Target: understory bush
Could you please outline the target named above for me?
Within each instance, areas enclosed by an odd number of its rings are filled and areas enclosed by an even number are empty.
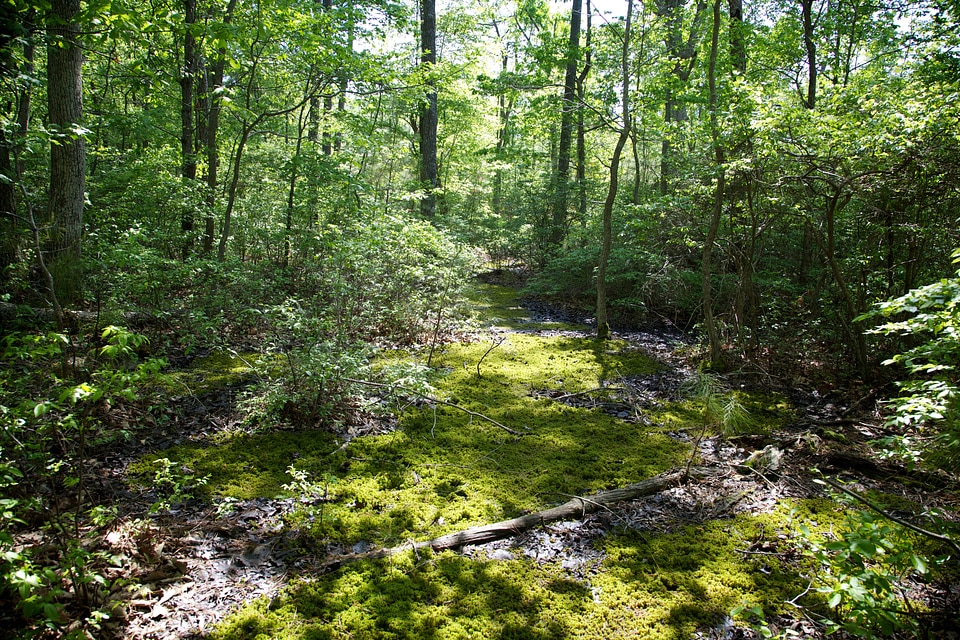
[[[3,342],[3,376],[0,380],[0,579],[0,596],[19,610],[23,627],[9,631],[28,638],[50,632],[60,637],[87,638],[110,618],[111,581],[106,570],[117,562],[103,538],[116,519],[116,509],[98,503],[88,463],[94,449],[120,444],[133,436],[134,423],[154,424],[156,420],[150,412],[153,385],[164,362],[157,359],[139,360],[138,351],[146,344],[146,337],[112,325],[103,331],[97,344],[77,345],[75,339],[61,333],[8,335]],[[41,532],[42,540],[26,545],[19,535],[25,528]]]
[[[905,582],[907,578],[925,576],[930,570],[931,561],[920,549],[917,535],[876,513],[851,509],[844,529],[825,538],[801,524],[799,528],[805,554],[817,563],[819,570],[814,572],[811,587],[825,596],[830,611],[823,620],[829,634],[842,630],[856,637],[873,639],[899,633],[914,636],[920,635],[922,630],[917,612],[918,605],[910,600]],[[854,508],[855,501],[847,495],[834,495],[836,499]]]
[[[883,362],[887,366],[902,365],[911,378],[899,384],[902,394],[891,402],[894,410],[886,425],[897,433],[882,441],[889,455],[898,455],[913,463],[926,462],[945,469],[956,470],[960,455],[960,385],[957,368],[960,364],[960,270],[955,276],[912,290],[903,296],[880,303],[876,309],[861,317],[860,321],[879,318],[885,321],[869,332],[901,339],[907,348]],[[960,264],[960,249],[953,252],[954,264]]]

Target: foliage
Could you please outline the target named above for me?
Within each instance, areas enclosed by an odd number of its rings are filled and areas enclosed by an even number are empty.
[[[958,399],[957,367],[960,363],[960,272],[955,276],[912,290],[903,296],[878,304],[876,309],[859,318],[863,320],[882,318],[884,322],[869,332],[899,338],[912,346],[885,361],[885,365],[902,365],[913,379],[900,383],[901,395],[893,401],[894,412],[886,423],[900,434],[885,441],[891,450],[914,462],[925,460],[950,469],[960,457],[960,405]],[[960,263],[960,249],[953,253],[955,263]]]
[[[23,632],[29,635],[50,632],[78,638],[100,627],[110,616],[107,600],[111,586],[103,571],[113,557],[97,547],[99,534],[112,525],[115,513],[91,503],[86,489],[88,448],[109,445],[130,436],[125,427],[116,427],[111,416],[124,404],[132,408],[147,399],[164,361],[156,359],[138,362],[138,350],[147,344],[146,337],[112,325],[102,331],[100,347],[88,350],[83,360],[95,364],[85,371],[70,368],[66,350],[73,346],[71,338],[63,334],[29,335],[7,335],[4,344],[5,377],[0,380],[0,420],[3,428],[0,438],[0,479],[3,492],[0,537],[0,592],[11,595],[28,623]],[[18,539],[18,529],[28,523],[42,526],[44,537],[55,551],[36,558]],[[21,374],[15,378],[8,373],[16,368]],[[25,491],[28,486],[40,486],[41,490]]]
[[[909,600],[903,582],[905,578],[928,573],[930,561],[919,552],[915,537],[898,525],[870,512],[848,511],[846,525],[835,536],[824,538],[802,523],[798,529],[804,541],[804,553],[818,563],[818,569],[812,572],[816,591],[827,596],[826,605],[833,610],[825,620],[830,634],[841,629],[858,637],[869,638],[887,637],[896,632],[907,632],[913,635],[920,635],[920,627],[915,612],[916,605]],[[849,504],[853,500],[845,496],[840,500]]]

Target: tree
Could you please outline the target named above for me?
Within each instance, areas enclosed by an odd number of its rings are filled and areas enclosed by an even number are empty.
[[[580,112],[577,100],[577,89],[578,81],[577,70],[580,47],[580,33],[582,0],[573,0],[570,17],[568,46],[566,55],[563,98],[561,104],[561,115],[560,134],[557,153],[557,164],[555,178],[555,191],[550,238],[553,245],[560,246],[566,234],[568,193],[569,189],[568,184],[574,124],[574,114]]]
[[[672,78],[668,79],[664,104],[664,119],[665,131],[662,145],[660,185],[662,194],[666,195],[671,191],[677,168],[674,145],[677,127],[688,120],[688,114],[683,99],[678,96],[689,80],[696,62],[699,39],[706,7],[706,3],[701,0],[696,0],[694,13],[685,37],[684,34],[684,9],[687,0],[656,0],[658,13],[665,19],[665,41],[668,64],[672,62],[671,70]]]
[[[436,214],[438,179],[437,146],[438,111],[436,82],[432,77],[437,60],[436,49],[436,0],[421,0],[420,40],[421,66],[424,76],[426,93],[421,104],[419,128],[420,158],[419,167],[421,188],[425,190],[420,209],[422,217],[429,219]]]
[[[622,81],[621,103],[623,120],[619,136],[610,163],[610,175],[607,195],[604,203],[603,212],[601,250],[597,275],[597,336],[600,340],[609,338],[610,330],[607,317],[606,284],[606,277],[612,242],[612,215],[618,188],[620,159],[624,147],[630,135],[631,118],[630,113],[630,92],[629,88],[630,72],[630,42],[633,0],[628,0],[622,43],[621,61]]]
[[[80,302],[82,291],[82,273],[81,250],[85,196],[86,156],[81,122],[82,116],[82,49],[79,41],[80,27],[76,20],[80,10],[80,0],[52,0],[47,20],[50,39],[47,49],[47,89],[49,126],[51,131],[50,170],[48,201],[49,212],[53,220],[53,235],[50,239],[47,250],[50,254],[49,264],[56,286],[55,294],[62,305]]]
[[[714,148],[715,170],[713,204],[708,233],[703,247],[701,267],[702,271],[702,291],[704,323],[708,338],[710,353],[710,364],[716,368],[722,365],[722,348],[713,313],[712,272],[712,259],[714,246],[718,233],[723,207],[725,188],[725,152],[721,142],[718,115],[718,101],[716,84],[718,48],[720,25],[720,0],[714,0],[711,42],[708,71],[709,97],[709,116],[711,136]]]
[[[196,0],[183,0],[184,12],[183,60],[180,72],[181,104],[181,174],[184,181],[190,186],[197,178],[197,155],[195,145],[195,137],[194,90],[197,80],[198,61],[196,37],[193,30],[197,20],[196,9]],[[185,260],[192,251],[194,226],[193,207],[187,206],[181,217],[181,228],[184,234],[182,254]]]

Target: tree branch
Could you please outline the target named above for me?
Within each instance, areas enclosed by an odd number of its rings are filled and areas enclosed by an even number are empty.
[[[376,388],[391,389],[398,390],[408,394],[422,398],[430,402],[450,407],[461,411],[473,417],[476,417],[488,422],[518,437],[522,437],[530,434],[522,433],[511,428],[483,414],[468,409],[460,405],[434,398],[416,390],[401,386],[349,378],[343,378],[347,382]]]

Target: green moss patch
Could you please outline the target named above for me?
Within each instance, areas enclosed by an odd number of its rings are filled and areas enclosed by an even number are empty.
[[[212,443],[182,445],[161,454],[191,469],[198,477],[210,476],[206,489],[217,495],[239,498],[284,496],[283,485],[292,481],[286,470],[291,465],[307,473],[314,483],[323,482],[325,499],[321,507],[306,509],[290,520],[311,539],[391,545],[410,538],[435,537],[458,529],[510,517],[566,500],[567,494],[580,494],[632,483],[681,464],[687,447],[664,435],[592,410],[577,409],[529,395],[534,388],[581,390],[598,386],[601,380],[652,371],[660,365],[621,343],[569,338],[539,338],[528,335],[511,335],[506,342],[485,356],[490,344],[453,345],[436,358],[438,396],[499,422],[524,435],[519,438],[482,419],[448,406],[407,411],[395,433],[357,438],[340,451],[336,437],[326,432],[237,434]],[[149,460],[132,471],[149,472]],[[483,357],[479,377],[475,367]]]
[[[227,353],[220,352],[194,359],[188,369],[165,374],[166,383],[172,393],[181,394],[187,391],[194,395],[201,395],[221,390],[228,386],[249,381],[254,377],[254,371],[251,365],[255,364],[261,356],[257,354],[246,354],[234,355]]]
[[[483,326],[502,326],[512,328],[516,328],[529,318],[529,314],[520,304],[516,289],[499,285],[481,283],[477,283],[466,292],[477,321]]]
[[[212,636],[216,640],[346,638],[434,638],[440,640],[468,638],[515,638],[519,639],[636,637],[654,640],[678,640],[692,637],[698,629],[715,625],[741,602],[760,603],[769,613],[782,610],[784,601],[799,595],[807,586],[797,567],[774,555],[751,555],[740,552],[755,543],[776,536],[792,518],[785,507],[774,513],[690,526],[674,534],[654,535],[626,532],[606,538],[603,546],[608,556],[598,572],[586,582],[571,580],[558,566],[525,560],[493,561],[466,558],[448,552],[435,556],[406,554],[381,561],[355,563],[320,579],[296,581],[275,601],[259,600],[228,618]],[[826,518],[824,501],[811,501],[822,523],[837,516],[835,504]]]

